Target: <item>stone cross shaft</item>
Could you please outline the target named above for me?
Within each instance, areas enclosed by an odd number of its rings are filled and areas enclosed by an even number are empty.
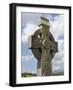
[[[32,51],[33,54],[38,61],[37,66],[37,75],[40,76],[50,76],[52,73],[52,59],[54,56],[57,51],[58,53],[58,45],[53,36],[50,32],[49,27],[49,22],[46,18],[42,17],[41,18],[39,26],[39,29],[37,30],[36,31],[33,35],[29,37],[28,41],[29,45],[29,47]]]

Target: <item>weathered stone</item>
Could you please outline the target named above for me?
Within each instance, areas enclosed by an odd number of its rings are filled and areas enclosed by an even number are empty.
[[[38,61],[37,66],[37,75],[40,76],[47,76],[51,75],[52,71],[52,59],[54,56],[57,51],[58,53],[58,45],[54,38],[50,32],[49,27],[49,20],[45,19],[47,18],[41,17],[41,18],[40,22],[41,20],[39,27],[42,27],[36,31],[33,35],[29,37],[29,47],[32,51],[33,54]]]

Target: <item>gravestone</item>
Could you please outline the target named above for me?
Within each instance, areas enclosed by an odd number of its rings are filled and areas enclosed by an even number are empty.
[[[40,20],[39,29],[37,30],[36,31],[33,35],[28,38],[29,48],[31,49],[34,56],[38,61],[37,66],[37,76],[48,76],[52,75],[52,60],[55,55],[56,52],[58,52],[58,44],[55,40],[49,29],[50,28],[49,24],[49,20],[43,17],[41,17]]]

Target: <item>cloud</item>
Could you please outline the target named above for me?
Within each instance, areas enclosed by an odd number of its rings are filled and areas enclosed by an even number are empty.
[[[53,63],[52,68],[52,69],[54,73],[57,72],[55,73],[64,72],[64,44],[63,40],[59,40],[59,41],[58,45],[59,43],[58,47],[59,45],[58,49],[58,53],[56,53],[52,61],[52,65]]]
[[[36,65],[37,61],[34,57],[33,55],[25,55],[27,56],[22,56],[21,65],[21,71],[22,73],[27,72],[36,73],[37,69],[37,63]]]
[[[58,42],[58,51],[55,55],[52,61],[52,65],[53,63],[52,67],[53,73],[59,73],[59,72],[63,73],[64,71],[64,40],[63,39],[59,39]]]
[[[59,51],[64,51],[64,40],[58,40],[58,47]]]
[[[56,71],[59,72],[59,71],[64,71],[64,66],[63,66],[64,65],[64,52],[60,52],[55,55],[55,57],[53,58],[53,60],[52,60],[52,64],[54,64],[52,65],[52,69],[54,73]],[[59,67],[59,69],[56,69],[57,67]],[[57,70],[58,70],[58,71]]]
[[[37,29],[38,26],[36,24],[32,24],[29,23],[25,25],[27,26],[22,30],[22,42],[26,43],[27,41],[28,43],[28,37],[32,35]]]
[[[35,70],[30,72],[33,74],[36,74],[37,72],[37,70]]]
[[[33,53],[32,55],[28,55],[24,56],[21,57],[23,62],[26,61],[33,60],[34,58]]]
[[[21,27],[23,30],[24,26],[25,28],[27,23],[34,24],[38,24],[39,19],[41,15],[40,13],[32,13],[28,12],[30,13],[26,12],[27,13],[23,12],[22,11],[21,18],[21,23],[22,21]]]
[[[60,69],[60,66],[56,66],[54,72],[57,71],[61,70]]]
[[[50,31],[58,42],[58,39],[59,37],[64,35],[64,15],[59,15],[55,17],[54,20],[55,21],[50,21]]]

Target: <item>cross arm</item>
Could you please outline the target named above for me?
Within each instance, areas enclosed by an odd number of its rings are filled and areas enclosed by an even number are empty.
[[[33,48],[38,49],[36,48],[41,48],[41,44],[38,39],[38,38],[32,35],[32,37],[31,35],[28,39],[28,46],[29,48]]]

